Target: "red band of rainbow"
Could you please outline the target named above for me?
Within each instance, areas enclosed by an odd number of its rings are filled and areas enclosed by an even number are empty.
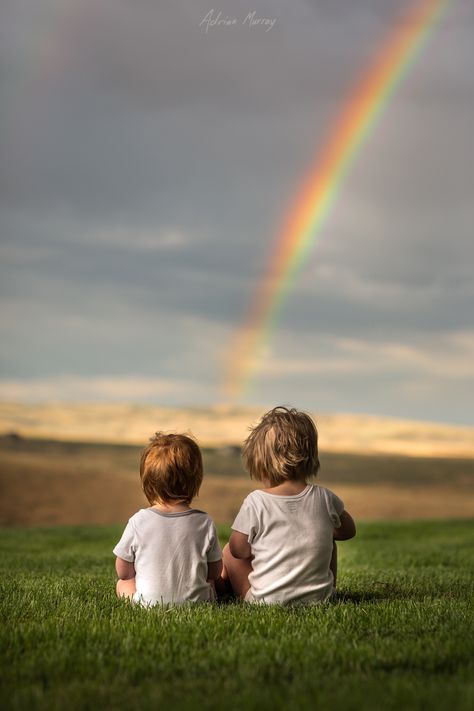
[[[226,375],[226,394],[234,400],[247,389],[257,368],[261,349],[268,342],[278,323],[282,308],[333,208],[346,175],[393,94],[420,52],[423,45],[452,0],[421,0],[412,7],[385,41],[368,70],[362,77],[351,94],[313,167],[301,186],[282,226],[265,275],[258,287],[249,315],[232,348]]]

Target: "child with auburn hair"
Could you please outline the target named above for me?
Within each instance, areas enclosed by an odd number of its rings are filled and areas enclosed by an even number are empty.
[[[161,604],[209,601],[215,600],[214,581],[219,578],[222,568],[222,556],[214,523],[206,513],[191,507],[192,499],[198,494],[203,478],[203,469],[200,449],[194,440],[184,434],[166,434],[157,432],[142,453],[140,465],[140,474],[143,490],[150,504],[149,508],[142,509],[131,517],[119,542],[113,551],[116,556],[116,570],[119,578],[116,588],[117,596],[126,597],[145,606]]]
[[[305,413],[283,407],[276,407],[265,414],[244,443],[243,454],[244,463],[251,477],[263,483],[264,489],[252,491],[246,498],[232,526],[233,531],[228,545],[223,550],[224,565],[223,578],[231,586],[235,596],[250,602],[279,603],[308,603],[329,600],[335,593],[337,565],[337,553],[335,540],[346,540],[355,536],[355,523],[341,500],[328,489],[307,482],[310,478],[316,476],[319,466],[317,438],[317,430],[311,418]]]

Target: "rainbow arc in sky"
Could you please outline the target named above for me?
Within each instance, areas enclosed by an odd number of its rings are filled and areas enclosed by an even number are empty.
[[[335,205],[346,176],[398,86],[406,75],[443,14],[452,0],[420,0],[412,5],[383,43],[374,60],[358,82],[346,102],[318,157],[296,194],[272,249],[267,270],[258,286],[250,311],[231,348],[225,380],[226,396],[235,401],[247,391],[257,371],[262,351],[268,343],[280,320],[282,308],[311,253]]]

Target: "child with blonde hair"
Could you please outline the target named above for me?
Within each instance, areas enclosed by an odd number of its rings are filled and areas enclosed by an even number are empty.
[[[166,434],[157,432],[143,452],[140,464],[140,475],[143,490],[150,504],[149,508],[141,509],[130,518],[121,539],[114,549],[118,579],[116,590],[118,596],[127,597],[145,606],[215,600],[214,581],[219,578],[222,568],[222,555],[214,524],[207,514],[191,506],[192,499],[198,494],[203,478],[203,469],[201,453],[198,444],[186,434]]]
[[[355,536],[355,524],[340,498],[328,489],[309,483],[319,470],[317,431],[313,421],[306,413],[283,407],[276,407],[265,414],[244,443],[243,454],[244,463],[251,477],[263,483],[263,489],[251,492],[244,501],[233,524],[230,540],[223,552],[224,567],[223,578],[237,597],[250,602],[277,603],[308,603],[324,601],[334,596],[337,570],[337,557],[336,540],[346,540]]]

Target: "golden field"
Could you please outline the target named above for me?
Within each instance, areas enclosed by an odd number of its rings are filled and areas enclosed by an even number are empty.
[[[247,435],[249,425],[256,423],[263,412],[261,408],[218,406],[203,408],[178,408],[123,404],[23,404],[2,402],[0,406],[0,433],[16,432],[24,437],[87,442],[101,442],[143,445],[156,430],[192,432],[202,446],[213,447],[240,445]],[[393,454],[414,456],[474,458],[474,428],[364,415],[313,413],[319,432],[319,442],[322,452],[348,452],[362,454]]]
[[[239,446],[247,433],[249,424],[257,421],[262,411],[248,408],[177,409],[126,405],[21,405],[3,403],[0,407],[0,526],[17,526],[122,523],[139,508],[148,505],[140,490],[138,465],[141,449],[155,430],[192,431],[203,448],[205,478],[196,506],[209,512],[217,522],[231,522],[244,498],[256,485],[243,470]],[[314,414],[320,433],[321,470],[317,480],[340,495],[351,513],[359,520],[462,518],[474,517],[474,429],[364,416]]]

